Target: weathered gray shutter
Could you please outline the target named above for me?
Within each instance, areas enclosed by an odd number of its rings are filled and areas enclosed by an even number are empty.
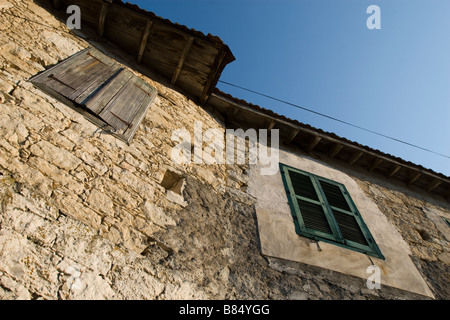
[[[114,128],[118,134],[133,136],[144,116],[150,104],[154,98],[156,93],[156,90],[150,87],[142,80],[135,76],[132,76],[117,92],[117,93],[105,106],[99,114],[99,116]]]
[[[70,100],[76,103],[81,104],[86,99],[105,82],[115,74],[120,68],[114,61],[95,50],[91,48],[82,51],[71,57],[33,78],[31,81],[36,84],[45,89],[50,89]]]
[[[150,105],[156,95],[156,90],[144,81],[123,68],[111,59],[93,48],[83,50],[46,71],[32,78],[31,81],[37,86],[48,93],[65,102],[70,104],[79,111],[85,111],[90,114],[85,114],[88,119],[108,130],[120,138],[128,142],[131,140]]]

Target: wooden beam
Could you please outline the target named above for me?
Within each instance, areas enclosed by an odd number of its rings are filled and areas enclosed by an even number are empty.
[[[313,152],[311,151],[315,148],[322,138],[316,135],[313,140],[310,144],[307,149],[308,152]]]
[[[178,62],[178,64],[175,70],[174,74],[172,78],[171,83],[173,85],[175,84],[177,80],[183,65],[186,57],[189,52],[190,49],[194,39],[192,36],[190,36],[185,46]]]
[[[144,52],[146,47],[153,23],[153,21],[149,20],[147,20],[146,26],[142,37],[141,40],[138,52],[137,61],[137,63],[141,63]]]
[[[208,100],[209,96],[209,91],[216,77],[220,67],[226,55],[226,51],[222,49],[222,51],[217,57],[216,55],[216,60],[214,66],[214,72],[209,73],[208,79],[204,86],[202,94],[200,98],[200,105],[203,105]]]
[[[362,151],[358,151],[354,153],[351,157],[348,162],[351,166],[352,165],[363,155],[363,152]]]
[[[110,3],[111,5],[112,0],[107,0],[103,2],[99,17],[98,23],[98,27],[97,32],[100,37],[102,37],[104,33],[105,23],[106,17],[109,9]]]
[[[450,191],[443,197],[446,199],[449,201],[450,201]]]
[[[389,178],[393,177],[401,168],[401,166],[399,165],[395,165],[388,175],[386,176]]]
[[[370,171],[376,170],[374,169],[384,160],[380,158],[375,158],[375,160],[374,160],[369,168],[369,172]]]
[[[61,0],[52,0],[52,5],[54,9],[59,10],[61,9]]]
[[[270,117],[276,120],[279,124],[293,129],[300,128],[301,131],[307,134],[318,136],[330,142],[343,144],[344,146],[364,153],[364,154],[372,156],[389,162],[398,164],[405,168],[415,172],[419,172],[425,176],[442,180],[443,182],[450,183],[450,177],[443,177],[434,173],[429,170],[420,168],[413,164],[408,164],[394,160],[388,155],[384,155],[377,151],[372,150],[369,148],[358,146],[350,142],[343,141],[343,140],[336,137],[333,137],[326,133],[317,132],[316,129],[298,125],[289,120],[281,119],[275,116],[268,116],[265,112],[257,110],[256,109],[223,96],[219,93],[211,93],[215,98],[249,112],[257,116],[266,117],[264,118]]]
[[[437,187],[442,183],[442,180],[438,180],[437,179],[433,180],[426,188],[426,191],[429,192],[430,192]]]
[[[226,117],[229,124],[230,122],[230,125],[233,121],[235,117],[238,113],[240,109],[234,106],[235,107],[230,108],[228,112],[227,113]]]
[[[333,148],[331,150],[328,157],[333,158],[342,150],[343,146],[342,144],[335,144]]]
[[[267,123],[267,129],[268,131],[272,130],[276,123],[276,121],[272,119],[269,119]]]
[[[288,137],[284,142],[285,146],[286,145],[292,144],[291,143],[298,134],[301,131],[298,129],[293,129]]]
[[[422,174],[421,172],[416,172],[416,174],[408,181],[407,185],[411,185],[415,183],[419,178],[420,176],[421,178]]]

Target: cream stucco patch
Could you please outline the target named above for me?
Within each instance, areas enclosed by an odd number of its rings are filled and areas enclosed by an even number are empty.
[[[377,265],[381,271],[381,284],[432,297],[433,295],[409,256],[411,252],[409,247],[403,239],[395,226],[390,223],[374,202],[363,191],[349,175],[316,160],[280,150],[280,162],[285,164],[335,181],[345,185],[386,260],[382,260],[357,252],[321,241],[318,246],[309,239],[296,235],[294,224],[280,172],[275,175],[260,175],[258,167],[254,166],[250,169],[249,193],[257,199],[256,208],[262,253],[269,256],[300,262],[367,279],[370,275],[367,271],[367,267],[373,264]]]

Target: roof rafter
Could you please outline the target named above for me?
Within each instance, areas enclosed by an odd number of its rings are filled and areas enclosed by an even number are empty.
[[[137,63],[141,63],[144,52],[148,42],[148,38],[150,34],[152,26],[153,26],[153,21],[151,20],[147,20],[146,26],[140,43],[138,53],[137,59]]]
[[[329,156],[330,158],[334,158],[343,148],[343,145],[341,144],[335,144],[331,150],[330,149]]]
[[[321,140],[322,138],[320,136],[316,135],[311,142],[307,148],[307,150],[309,153],[313,151],[313,150]]]
[[[226,55],[226,51],[222,50],[216,57],[214,65],[214,72],[209,73],[208,79],[204,86],[202,94],[200,98],[200,104],[203,105],[208,100],[210,92],[213,83],[219,75],[218,73]]]
[[[189,51],[194,40],[194,37],[190,36],[185,46],[178,62],[178,64],[176,68],[172,78],[171,83],[173,85],[175,84],[178,78],[182,68],[187,55],[188,55]]]
[[[111,5],[112,1],[113,0],[104,0],[99,14],[97,31],[98,35],[102,37],[104,33],[106,17],[108,13],[110,5]]]
[[[393,177],[401,168],[401,166],[399,165],[394,165],[392,169],[387,176],[389,178]]]
[[[300,129],[296,128],[294,128],[284,142],[287,145],[291,144],[292,140],[293,141],[300,131]]]
[[[348,162],[351,166],[352,165],[359,160],[359,159],[363,154],[363,152],[361,151],[356,151],[351,157]]]

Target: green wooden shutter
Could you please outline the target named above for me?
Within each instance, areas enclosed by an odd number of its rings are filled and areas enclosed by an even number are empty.
[[[342,236],[345,241],[352,241],[362,245],[368,246],[368,242],[362,230],[364,228],[358,222],[356,212],[357,211],[350,208],[350,204],[346,198],[345,193],[341,185],[329,182],[319,178],[320,184],[333,216],[337,223]]]
[[[110,131],[118,137],[128,142],[131,140],[150,105],[156,95],[156,89],[120,66],[110,58],[93,48],[87,48],[31,79],[34,84],[43,90],[73,107],[87,116],[89,120]]]
[[[303,236],[332,243],[377,257],[384,259],[380,251],[357,209],[344,185],[280,163],[281,173],[286,190],[297,233]]]
[[[296,226],[297,233],[312,238],[323,238],[331,240],[336,240],[337,232],[333,226],[333,222],[328,215],[324,200],[321,194],[317,184],[312,175],[303,172],[291,170],[289,167],[285,166],[281,168],[285,185],[288,192],[291,209]]]

